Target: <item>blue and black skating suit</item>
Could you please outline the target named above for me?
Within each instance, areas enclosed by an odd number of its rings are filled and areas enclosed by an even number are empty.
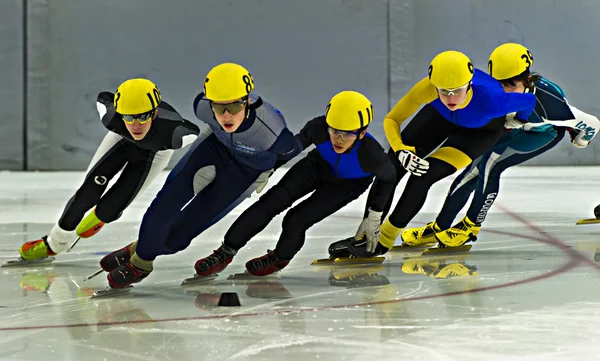
[[[467,217],[473,222],[480,224],[484,221],[488,212],[498,195],[501,173],[509,167],[520,164],[541,154],[551,149],[563,139],[565,133],[565,129],[569,129],[574,143],[585,146],[596,134],[600,128],[600,121],[594,116],[586,113],[568,104],[567,100],[563,91],[559,86],[543,78],[536,82],[534,87],[531,91],[536,97],[537,103],[534,112],[528,119],[528,123],[521,129],[514,129],[503,134],[491,151],[486,153],[472,163],[462,174],[457,177],[451,187],[442,210],[436,220],[437,224],[443,229],[449,228],[458,212],[463,208],[472,192],[476,191],[473,200],[467,212]]]
[[[370,134],[366,133],[363,139],[357,139],[351,148],[342,154],[335,153],[329,134],[325,116],[320,116],[309,121],[296,137],[303,149],[313,144],[317,147],[312,150],[302,159],[292,166],[279,182],[269,190],[237,219],[225,236],[224,244],[238,251],[253,237],[265,228],[276,215],[291,207],[296,201],[312,192],[312,195],[289,210],[283,219],[282,232],[274,252],[280,259],[289,260],[303,247],[307,230],[357,198],[365,192],[375,177],[378,181],[374,193],[377,195],[368,202],[367,207],[380,212],[394,188],[395,171],[384,150]],[[346,219],[333,218],[326,224],[339,223],[347,223]]]
[[[209,126],[192,145],[190,149],[169,174],[165,184],[145,213],[140,230],[136,253],[143,260],[153,260],[157,255],[174,253],[186,248],[195,237],[222,218],[252,193],[261,183],[265,182],[278,159],[290,159],[301,151],[298,143],[293,135],[288,129],[283,116],[278,110],[258,97],[251,95],[248,116],[234,133],[225,132],[214,117],[210,104],[201,92],[194,101],[194,110],[197,117]]]

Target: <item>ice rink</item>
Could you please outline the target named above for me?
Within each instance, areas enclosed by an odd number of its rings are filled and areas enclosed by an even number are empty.
[[[90,293],[107,285],[104,274],[84,283],[84,277],[96,271],[101,255],[135,241],[140,220],[167,173],[133,203],[120,220],[107,226],[93,238],[81,241],[71,253],[60,254],[54,263],[37,267],[0,268],[0,360],[308,360],[477,360],[600,360],[600,263],[594,262],[595,251],[600,248],[600,225],[574,226],[578,219],[591,217],[594,206],[600,202],[600,167],[521,167],[506,171],[498,199],[470,253],[423,257],[419,252],[387,253],[384,263],[373,265],[310,266],[313,259],[326,257],[327,247],[333,241],[353,235],[361,218],[365,196],[309,230],[305,247],[280,275],[259,280],[228,279],[230,275],[243,272],[245,262],[273,248],[279,234],[282,216],[275,218],[269,227],[236,256],[232,264],[214,282],[188,287],[179,286],[182,280],[193,275],[193,263],[218,247],[227,228],[256,195],[207,232],[199,236],[185,252],[157,259],[154,272],[125,296],[90,300]],[[47,234],[83,177],[83,173],[0,173],[0,262],[16,258],[19,245]],[[452,179],[435,185],[423,210],[412,223],[417,226],[434,219]],[[242,307],[217,307],[220,292],[237,292]],[[284,173],[279,170],[271,179],[270,186]]]

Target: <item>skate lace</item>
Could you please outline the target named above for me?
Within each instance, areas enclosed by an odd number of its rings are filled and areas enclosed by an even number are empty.
[[[206,268],[211,268],[224,262],[225,262],[227,256],[226,256],[225,252],[220,249],[218,249],[213,251],[213,255],[212,253],[209,257],[207,257],[204,263],[206,266]]]
[[[271,265],[272,264],[277,264],[275,265],[282,263],[280,259],[276,256],[272,250],[268,250],[266,255],[263,256],[259,258],[254,261],[255,265],[256,266],[260,268],[265,268]]]
[[[448,235],[451,239],[456,237],[460,235],[469,230],[469,227],[463,222],[462,221],[458,227],[453,227],[452,229],[448,230]]]

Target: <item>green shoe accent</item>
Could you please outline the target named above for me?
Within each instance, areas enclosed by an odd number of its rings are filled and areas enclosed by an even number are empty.
[[[96,215],[94,209],[80,222],[76,229],[76,233],[78,237],[84,238],[88,238],[94,235],[101,229],[104,224]]]
[[[47,257],[55,254],[50,251],[46,243],[46,235],[41,239],[27,242],[20,247],[19,252],[21,257],[26,260],[35,260]]]

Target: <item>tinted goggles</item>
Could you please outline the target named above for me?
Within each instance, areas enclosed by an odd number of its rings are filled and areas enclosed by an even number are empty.
[[[355,131],[344,131],[329,127],[328,126],[328,130],[329,134],[335,138],[340,137],[344,140],[352,140],[356,139],[361,132],[361,130]]]
[[[222,115],[226,111],[230,113],[232,115],[234,115],[244,110],[245,106],[247,103],[246,99],[245,101],[240,101],[224,104],[212,103],[211,101],[211,107],[213,111],[217,114]]]
[[[151,110],[151,111],[145,113],[134,115],[121,115],[122,118],[124,122],[128,124],[132,124],[137,120],[140,124],[144,124],[151,120],[154,114],[155,110]]]

